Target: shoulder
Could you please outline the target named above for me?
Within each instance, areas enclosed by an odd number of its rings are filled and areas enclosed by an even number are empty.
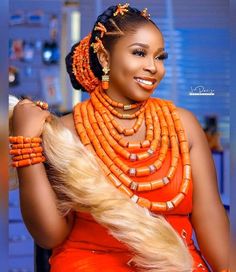
[[[194,127],[197,123],[199,123],[197,118],[194,113],[189,110],[186,109],[181,107],[176,107],[177,110],[179,114],[180,119],[184,122],[191,123],[189,122],[193,122],[194,123]]]
[[[75,112],[79,109],[81,105],[85,104],[89,101],[87,100],[80,102],[75,105],[73,110],[72,112],[61,117],[60,118],[61,121],[63,125],[71,131],[74,135],[78,136],[75,126],[74,117],[74,112]]]
[[[180,107],[176,107],[177,110],[179,114],[180,119],[184,127],[189,144],[191,149],[194,144],[196,145],[197,142],[202,140],[206,138],[205,134],[202,127],[194,113],[184,108]]]
[[[205,134],[197,118],[194,113],[189,110],[186,109],[181,107],[177,107],[172,100],[163,99],[157,98],[154,99],[156,100],[163,101],[163,102],[168,104],[171,105],[171,104],[175,106],[182,124],[184,128],[185,133],[189,144],[189,149],[191,149],[194,143],[195,145],[197,141],[200,141],[204,139],[205,138]]]
[[[77,133],[75,127],[73,115],[73,112],[70,113],[65,115],[61,117],[60,116],[60,120],[64,126],[68,129],[75,135],[77,135]]]

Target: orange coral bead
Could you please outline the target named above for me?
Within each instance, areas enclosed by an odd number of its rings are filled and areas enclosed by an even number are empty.
[[[176,171],[176,167],[172,166],[171,166],[168,171],[167,176],[169,179],[173,179],[174,176]]]
[[[9,153],[11,155],[21,155],[22,154],[21,151],[23,149],[12,149],[14,150],[10,150]]]
[[[141,144],[140,142],[128,142],[128,148],[140,148]]]
[[[150,154],[146,152],[141,153],[137,154],[137,159],[139,160],[143,160],[151,156],[150,155]]]
[[[24,141],[26,143],[41,143],[42,141],[42,139],[37,137],[33,138],[25,138]]]
[[[187,153],[189,151],[188,142],[186,141],[184,141],[180,143],[181,154],[182,153]]]
[[[132,129],[125,129],[124,131],[124,135],[127,136],[133,135],[135,131],[134,131],[133,127]]]
[[[133,195],[133,192],[128,188],[122,184],[119,188],[119,190],[123,192],[129,196],[130,197],[134,196]]]
[[[120,144],[125,147],[128,147],[129,142],[125,139],[123,138],[119,141],[119,145]]]
[[[144,167],[137,168],[136,172],[136,176],[148,176],[146,175],[150,174],[150,170],[149,167],[146,166]]]
[[[156,189],[158,189],[164,186],[165,184],[162,179],[158,179],[158,180],[151,181],[151,186],[153,190]]]
[[[171,161],[171,166],[176,167],[177,167],[179,160],[177,157],[173,157]]]
[[[115,176],[118,177],[122,174],[124,173],[117,167],[117,166],[113,164],[114,165],[112,165],[108,168],[110,169],[112,173],[114,173]]]
[[[161,135],[164,136],[162,135],[168,136],[169,132],[168,134],[168,128],[166,126],[162,126],[161,131]]]
[[[104,164],[105,162],[105,166],[106,164],[109,169],[113,164],[114,164],[112,160],[107,156],[103,153],[105,155],[99,154],[99,156],[102,160]]]
[[[91,143],[88,136],[87,137],[87,133],[84,131],[82,131],[80,135],[81,142],[86,146],[87,145]]]
[[[152,183],[148,182],[141,182],[143,183],[139,183],[138,186],[137,191],[148,191],[152,190]]]
[[[180,142],[186,141],[186,139],[185,132],[182,130],[178,131],[177,133],[179,141]]]
[[[178,119],[179,121],[179,116],[177,110],[176,109],[171,112],[172,117],[175,122],[175,124]]]
[[[42,162],[44,162],[46,160],[45,157],[36,157],[31,159],[31,164],[36,164]]]
[[[171,201],[174,205],[176,207],[182,202],[185,197],[183,193],[180,193],[176,195]]]
[[[109,180],[113,183],[112,184],[116,185],[114,186],[117,187],[121,186],[122,183],[121,183],[119,179],[115,177],[111,172],[108,176]]]
[[[119,178],[123,184],[127,185],[126,186],[130,187],[130,186],[132,182],[132,181],[129,177],[124,174],[121,174],[119,177]]]
[[[184,169],[183,178],[191,179],[191,166],[189,165],[184,165]]]
[[[182,160],[184,165],[188,164],[189,166],[190,164],[190,156],[189,152],[185,152],[183,153],[182,154]]]
[[[160,161],[159,159],[155,161],[154,164],[156,168],[157,169],[161,168],[162,164],[163,164],[162,161]]]
[[[154,211],[162,212],[167,210],[166,202],[153,202],[152,201],[150,210],[156,212]]]
[[[148,209],[152,208],[151,207],[151,202],[147,199],[140,197],[139,198],[137,202],[139,205]]]
[[[106,90],[109,88],[109,81],[102,81],[102,87],[105,91]]]
[[[176,131],[181,131],[183,128],[183,126],[180,120],[181,119],[177,119],[176,121],[175,119],[175,125]]]
[[[185,195],[187,195],[190,185],[190,180],[185,178],[184,178],[180,188],[180,192],[184,194]]]
[[[24,159],[26,160],[15,161],[17,162],[12,162],[12,166],[15,167],[22,167],[31,165],[31,160],[29,159]]]
[[[144,140],[141,144],[142,147],[145,148],[150,146],[150,141],[146,140]]]

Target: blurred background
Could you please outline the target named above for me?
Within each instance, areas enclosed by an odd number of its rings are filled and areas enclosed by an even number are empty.
[[[171,100],[179,106],[190,110],[196,115],[206,134],[213,156],[217,173],[219,190],[225,207],[228,213],[230,209],[229,200],[230,191],[229,134],[229,111],[230,97],[229,93],[230,73],[230,57],[229,2],[225,0],[201,0],[195,1],[181,0],[177,1],[169,0],[151,0],[143,1],[137,0],[128,2],[141,10],[147,7],[152,19],[161,30],[164,36],[166,50],[169,54],[169,58],[165,61],[166,71],[165,77],[155,91],[154,96]],[[66,72],[64,60],[72,45],[90,32],[98,15],[110,5],[115,5],[120,3],[108,0],[82,0],[78,1],[48,0],[9,0],[9,45],[8,49],[9,63],[9,92],[19,98],[28,96],[35,100],[44,100],[48,102],[51,111],[59,115],[63,115],[72,111],[73,105],[87,98],[88,94],[73,90]],[[22,220],[19,207],[19,199],[16,179],[14,175],[10,175],[9,212],[9,272],[49,272],[48,259],[50,252],[35,245]]]

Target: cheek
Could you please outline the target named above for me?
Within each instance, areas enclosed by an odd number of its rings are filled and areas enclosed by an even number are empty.
[[[112,63],[111,64],[111,68],[114,72],[113,74],[117,76],[121,76],[126,78],[130,76],[135,76],[132,74],[136,73],[136,72],[139,68],[140,63],[136,62],[132,57],[126,55],[124,56],[120,55],[119,58],[113,59]]]
[[[131,76],[134,76],[139,69],[139,63],[135,62],[135,60],[131,59],[126,57],[125,59],[124,57],[122,68],[123,68],[122,70],[123,76],[127,77]]]

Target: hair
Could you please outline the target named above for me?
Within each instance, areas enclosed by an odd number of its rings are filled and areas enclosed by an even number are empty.
[[[70,210],[89,212],[97,222],[107,228],[110,234],[122,243],[126,244],[133,254],[132,261],[137,271],[164,272],[189,272],[193,271],[193,260],[185,243],[180,236],[168,222],[161,216],[152,214],[146,209],[133,202],[129,197],[115,188],[107,179],[102,172],[100,168],[96,157],[84,147],[82,143],[68,130],[56,116],[51,115],[52,119],[47,119],[43,129],[42,135],[44,151],[47,161],[48,166],[46,170],[50,182],[57,196],[57,203],[59,211],[64,215]],[[12,128],[12,119],[14,106],[19,102],[11,96],[9,103],[10,109],[9,116],[10,132]]]
[[[118,6],[110,6],[100,15],[98,17],[94,25],[91,33],[91,37],[89,43],[89,58],[88,62],[93,73],[95,77],[99,80],[101,80],[102,74],[102,68],[100,64],[96,54],[90,44],[96,43],[96,37],[99,37],[102,41],[104,47],[108,52],[112,53],[115,43],[124,35],[128,33],[134,33],[137,31],[137,27],[150,23],[151,23],[160,31],[156,24],[151,20],[143,16],[141,11],[135,8],[128,6],[127,9],[129,10],[122,15],[118,14],[119,15],[113,16]],[[67,55],[66,60],[67,71],[70,77],[72,85],[75,89],[80,89],[83,91],[89,91],[84,86],[82,80],[78,81],[75,76],[72,66],[73,58],[75,49],[80,45],[81,41],[72,46],[70,53]],[[108,32],[101,38],[101,32],[95,28],[99,22],[103,24]]]

